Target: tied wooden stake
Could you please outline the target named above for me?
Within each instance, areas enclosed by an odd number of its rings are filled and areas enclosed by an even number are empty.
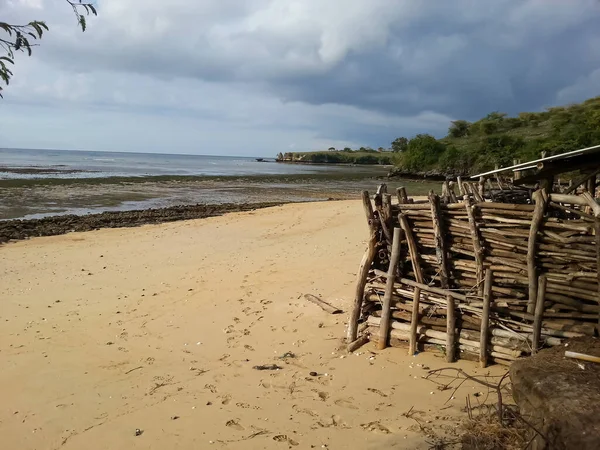
[[[366,286],[368,274],[371,266],[375,258],[376,253],[377,235],[377,227],[374,218],[373,210],[368,191],[362,191],[363,207],[369,228],[369,239],[367,245],[367,249],[364,254],[358,270],[357,278],[355,296],[349,322],[347,338],[349,344],[357,339],[358,331],[358,324]]]
[[[386,348],[390,328],[391,308],[391,302],[396,271],[398,265],[400,253],[400,245],[402,237],[402,232],[400,228],[394,228],[392,244],[392,251],[387,276],[387,280],[385,293],[383,301],[382,312],[379,334],[378,345],[378,349],[382,350]]]

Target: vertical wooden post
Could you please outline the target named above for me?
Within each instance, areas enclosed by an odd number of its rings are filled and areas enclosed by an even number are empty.
[[[389,335],[391,314],[391,301],[400,253],[400,245],[402,238],[400,228],[395,227],[393,231],[392,249],[388,271],[384,297],[383,300],[382,312],[379,331],[378,349],[382,350],[386,348]]]
[[[492,271],[488,269],[485,274],[485,280],[483,294],[483,310],[480,333],[480,366],[484,369],[487,365],[488,346],[489,338],[488,334],[489,328],[489,316],[492,297],[492,286],[493,276]]]
[[[536,249],[537,235],[543,219],[546,205],[546,198],[544,190],[539,190],[534,192],[532,197],[535,202],[535,204],[529,235],[527,257],[527,261],[529,288],[529,294],[527,310],[528,314],[534,314],[537,296],[537,286],[538,278],[536,264]]]
[[[515,170],[513,173],[513,179],[516,180],[520,179],[521,177],[521,171],[519,170]],[[513,165],[521,164],[519,160],[513,160]]]
[[[374,218],[379,220],[379,224],[385,237],[386,241],[388,244],[388,248],[391,247],[392,235],[387,222],[387,218],[385,217],[385,213],[383,201],[385,194],[379,193],[379,189],[380,190],[387,185],[383,184],[379,186],[378,191],[374,196],[375,213]]]
[[[457,178],[457,182],[459,190],[460,195],[462,196],[466,195],[466,193],[463,186],[463,182],[461,177],[459,175]]]
[[[436,253],[437,261],[440,267],[440,276],[442,288],[447,289],[449,288],[449,280],[448,271],[447,254],[445,242],[445,234],[442,229],[442,221],[440,207],[440,201],[439,196],[435,195],[431,190],[428,197],[429,199],[434,231],[434,238],[436,246]]]
[[[542,274],[538,280],[538,293],[535,308],[532,342],[532,354],[537,353],[540,345],[540,341],[542,324],[544,309],[544,305],[546,290],[546,285],[547,283],[546,276]]]
[[[596,197],[595,192],[596,194],[596,175],[592,175],[588,180],[587,185],[587,189],[588,191],[594,199]]]
[[[442,226],[442,221],[440,207],[439,197],[430,190],[429,198],[431,210],[434,232],[434,240],[436,244],[436,254],[440,270],[440,277],[442,289],[449,290],[449,274],[447,258],[447,248],[445,242],[445,235]],[[455,314],[455,302],[453,296],[447,295],[446,299],[447,305],[447,318],[446,361],[453,362],[455,358],[456,329],[455,328],[456,321]]]
[[[479,181],[478,192],[482,199],[485,199],[485,181],[486,181],[484,177],[480,177]]]
[[[400,188],[397,188],[398,204],[407,204],[409,203],[408,198],[405,187],[399,187]]]
[[[545,190],[548,194],[553,192],[554,178],[553,176],[550,176],[541,180],[540,181],[540,188]]]
[[[419,283],[423,283],[423,277],[416,243],[412,231],[409,226],[407,218],[405,214],[402,213],[398,215],[400,225],[404,231],[415,276],[416,281]],[[414,355],[417,349],[417,333],[419,318],[419,309],[421,289],[418,287],[414,288],[412,315],[411,318],[411,326],[409,342],[409,354],[410,356]]]
[[[392,198],[391,194],[384,193],[382,197],[381,220],[385,224],[384,232],[387,231],[386,236],[388,239],[388,249],[391,253],[392,241],[392,234],[389,230],[393,227],[392,218]]]
[[[598,291],[598,296],[597,301],[600,306],[600,218],[596,217],[595,220],[595,233],[596,255],[597,275]],[[598,331],[600,331],[600,314],[599,312],[598,322],[599,326],[598,327]]]
[[[454,188],[455,184],[452,180],[448,184],[449,201],[452,203],[456,203],[457,201],[456,193]]]
[[[472,202],[469,196],[465,195],[463,198],[468,218],[469,226],[473,244],[476,264],[476,279],[478,287],[477,291],[480,297],[483,293],[483,280],[484,276],[483,259],[483,247],[481,246],[481,242],[474,215]]]
[[[356,340],[358,332],[358,323],[360,316],[368,274],[370,270],[376,254],[377,234],[377,227],[374,218],[373,210],[368,191],[363,191],[362,196],[363,206],[369,227],[369,237],[366,250],[361,261],[358,271],[353,305],[349,320],[347,335],[347,342],[350,343]]]

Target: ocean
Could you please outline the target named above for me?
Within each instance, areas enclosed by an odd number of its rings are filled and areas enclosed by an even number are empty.
[[[416,195],[438,187],[427,183],[386,180],[388,168],[383,166],[343,166],[276,163],[273,159],[265,158],[265,162],[257,162],[257,158],[189,155],[50,150],[0,149],[0,220],[31,219],[70,214],[83,215],[108,211],[124,211],[185,205],[208,204],[255,204],[265,202],[298,202],[334,199],[358,199],[362,190],[374,191],[379,183],[387,182],[391,191],[400,184],[410,188],[410,192]]]
[[[352,171],[346,166],[342,167],[275,163],[274,158],[264,158],[264,162],[258,162],[256,157],[240,157],[139,153],[130,153],[83,151],[12,149],[0,149],[0,180],[15,179],[59,178],[67,179],[82,178],[179,176],[203,176],[207,177],[273,175],[289,175],[344,172]]]

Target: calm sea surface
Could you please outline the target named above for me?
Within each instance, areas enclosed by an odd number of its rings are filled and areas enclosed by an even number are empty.
[[[393,181],[386,180],[387,168],[382,166],[346,166],[282,164],[265,157],[266,162],[259,162],[254,158],[159,154],[42,150],[0,149],[0,220],[23,218],[36,218],[67,214],[86,214],[107,211],[120,211],[194,204],[251,203],[288,201],[297,202],[333,199],[358,199],[362,190],[374,191],[379,183],[387,182],[391,191],[400,184],[406,186],[410,195],[424,194],[430,189],[436,189],[438,184],[397,180]]]
[[[346,166],[324,166],[275,163],[273,158],[265,158],[265,162],[257,162],[255,158],[214,156],[135,153],[45,150],[0,149],[0,179],[63,178],[145,177],[150,176],[237,176],[306,174],[348,172],[357,169]]]

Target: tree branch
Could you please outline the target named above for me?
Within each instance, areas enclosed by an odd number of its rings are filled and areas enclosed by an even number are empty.
[[[0,32],[3,31],[8,38],[0,38],[0,48],[4,51],[5,55],[0,54],[0,82],[8,85],[12,76],[12,72],[7,65],[14,65],[14,53],[19,51],[27,52],[30,57],[32,53],[32,47],[39,45],[30,42],[30,39],[37,40],[42,38],[44,31],[48,31],[49,29],[45,22],[36,20],[24,25],[16,25],[0,21]],[[87,27],[86,16],[92,15],[97,16],[97,11],[94,5],[88,2],[84,3],[80,1],[65,0],[72,8],[79,25],[84,32]],[[0,84],[0,98],[2,98],[2,87]]]

